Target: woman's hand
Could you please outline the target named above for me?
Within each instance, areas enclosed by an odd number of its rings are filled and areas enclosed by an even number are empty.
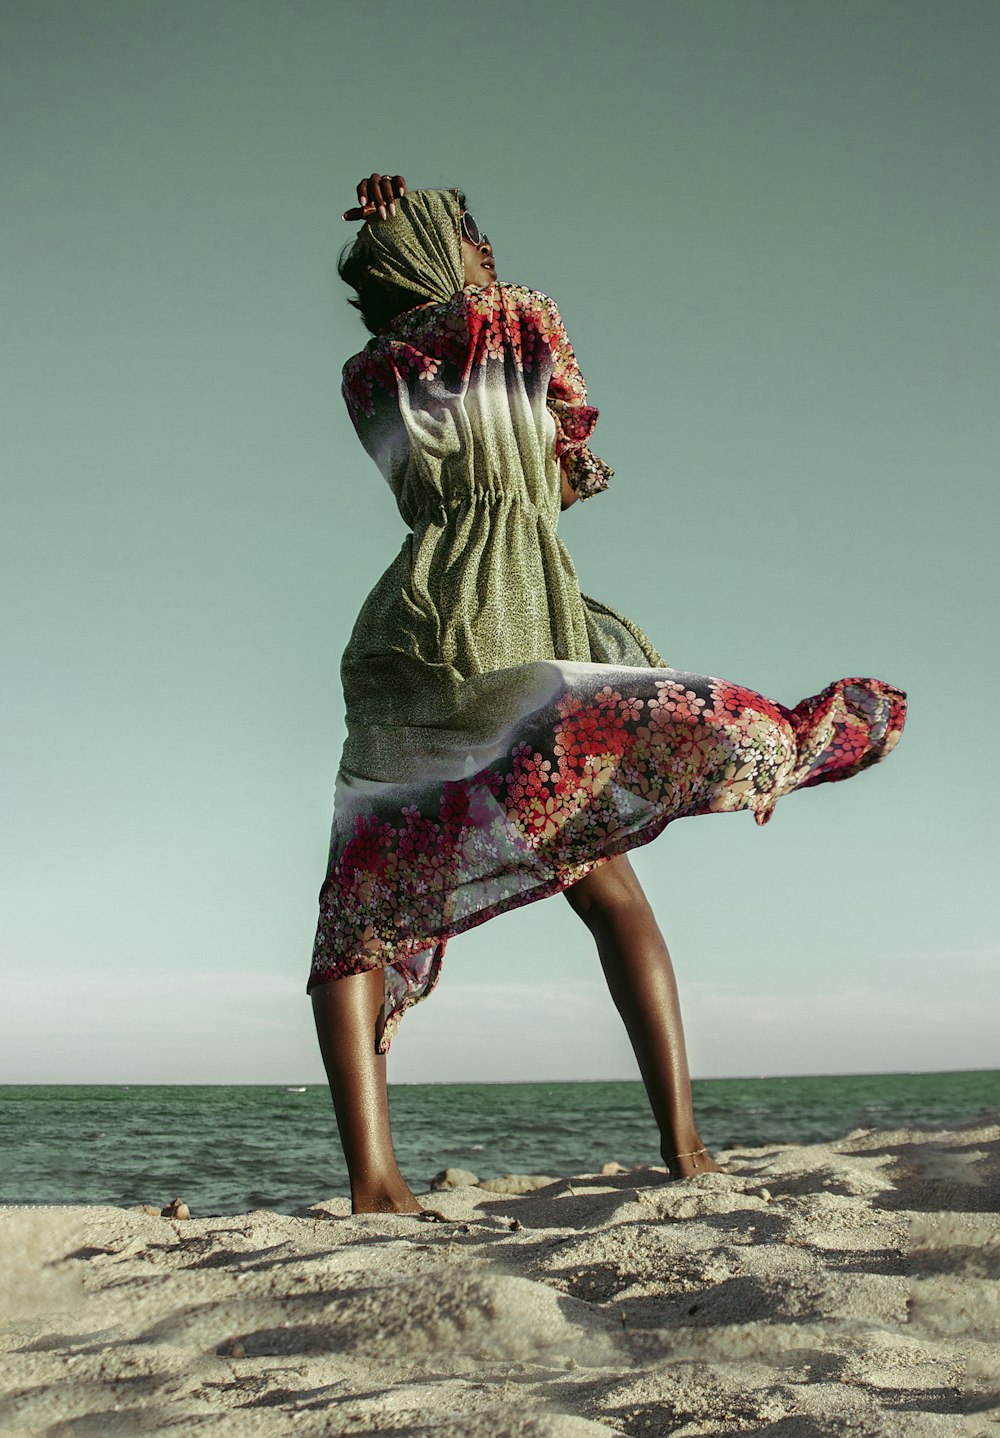
[[[407,192],[405,181],[401,175],[391,176],[374,172],[370,177],[361,180],[357,187],[359,207],[347,210],[342,217],[345,221],[351,221],[368,219],[376,213],[383,219],[396,214],[395,200]]]

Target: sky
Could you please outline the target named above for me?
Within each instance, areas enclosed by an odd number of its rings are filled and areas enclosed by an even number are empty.
[[[397,553],[405,531],[384,481],[358,445],[339,394],[341,364],[368,339],[335,269],[358,179],[374,170],[403,174],[410,187],[459,186],[495,246],[500,276],[556,298],[601,418],[592,445],[617,471],[610,490],[560,520],[584,590],[634,618],[674,666],[740,681],[791,706],[842,675],[876,675],[909,691],[909,725],[892,759],[851,781],[788,796],[764,830],[746,813],[679,822],[632,858],[672,950],[693,1072],[696,1077],[995,1068],[1000,952],[988,719],[997,709],[998,193],[1000,7],[992,0],[631,0],[475,7],[450,1],[35,0],[2,6],[3,499],[0,547],[3,1006],[0,1082],[320,1082],[323,1075],[305,991],[344,727],[338,661],[363,598]],[[438,991],[405,1018],[390,1055],[390,1082],[636,1077],[588,932],[557,895],[451,941]]]

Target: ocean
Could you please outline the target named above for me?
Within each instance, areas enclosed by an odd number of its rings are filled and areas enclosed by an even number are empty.
[[[165,1204],[180,1195],[197,1218],[264,1208],[285,1214],[349,1191],[328,1090],[322,1084],[280,1086],[0,1085],[0,1204]],[[509,1173],[567,1175],[598,1170],[603,1163],[659,1164],[658,1138],[640,1082],[563,1082],[559,1083],[390,1085],[390,1104],[399,1166],[415,1192],[426,1191],[433,1175],[446,1167],[467,1168],[482,1178]],[[1000,1071],[695,1080],[693,1088],[702,1139],[712,1148],[828,1141],[857,1128],[946,1127],[1000,1111]]]

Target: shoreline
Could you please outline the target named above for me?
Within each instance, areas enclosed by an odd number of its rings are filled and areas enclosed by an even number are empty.
[[[231,1215],[262,1207],[293,1215],[323,1197],[350,1193],[326,1084],[307,1087],[196,1085],[8,1087],[5,1091],[8,1149],[0,1177],[0,1203],[130,1205],[147,1202],[163,1207],[179,1194],[196,1217]],[[411,1188],[427,1190],[438,1170],[451,1165],[487,1177],[521,1173],[561,1176],[598,1172],[609,1159],[634,1167],[660,1163],[658,1138],[641,1081],[393,1086],[391,1100],[397,1157]],[[859,1127],[933,1129],[965,1122],[1000,1121],[1000,1070],[972,1070],[942,1078],[927,1073],[883,1079],[856,1077],[705,1082],[695,1102],[704,1141],[724,1165],[728,1152],[770,1145],[834,1143]]]
[[[421,1196],[450,1222],[391,1215],[351,1215],[347,1198],[333,1198],[296,1217],[265,1210],[185,1221],[114,1207],[7,1205],[0,1209],[6,1391],[0,1399],[0,1432],[22,1438],[59,1434],[206,1431],[219,1436],[366,1433],[563,1438],[603,1433],[699,1435],[770,1434],[986,1438],[1000,1419],[1000,1122],[995,1118],[943,1129],[857,1130],[832,1143],[726,1149],[727,1172],[667,1183],[651,1167],[565,1178],[518,1195],[464,1185]]]

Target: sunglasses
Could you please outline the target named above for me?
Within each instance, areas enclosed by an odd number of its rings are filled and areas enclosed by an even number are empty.
[[[481,232],[476,221],[470,213],[466,211],[461,214],[461,228],[464,235],[472,244],[477,246],[489,244],[488,236]]]

